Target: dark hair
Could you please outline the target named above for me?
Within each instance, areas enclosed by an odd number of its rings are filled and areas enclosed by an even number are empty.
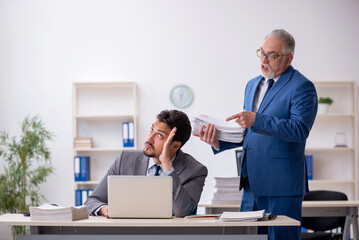
[[[191,133],[191,125],[190,121],[188,117],[184,112],[177,110],[163,110],[157,115],[157,119],[161,122],[165,123],[168,127],[172,129],[176,126],[177,130],[176,133],[173,139],[173,141],[177,141],[181,142],[181,147],[187,142],[190,137]]]

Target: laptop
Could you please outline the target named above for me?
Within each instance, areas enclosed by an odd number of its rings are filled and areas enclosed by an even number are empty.
[[[108,214],[109,218],[172,218],[172,177],[168,176],[114,176],[110,175],[108,178]]]

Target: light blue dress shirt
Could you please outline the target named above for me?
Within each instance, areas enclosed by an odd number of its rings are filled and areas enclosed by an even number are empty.
[[[154,176],[155,174],[156,166],[155,166],[156,164],[153,159],[152,156],[149,160],[148,167],[147,171],[146,176]],[[174,170],[173,166],[170,170],[169,170],[165,172],[162,171],[162,164],[160,164],[161,168],[159,171],[160,176],[169,176]],[[175,159],[176,155],[171,159],[172,163],[174,159]]]

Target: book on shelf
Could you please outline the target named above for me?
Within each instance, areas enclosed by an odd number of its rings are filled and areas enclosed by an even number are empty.
[[[76,137],[74,140],[74,148],[92,148],[93,144],[92,138],[90,137]]]
[[[88,197],[92,194],[93,190],[94,189],[76,189],[75,192],[75,205],[78,206],[84,205],[84,204]]]
[[[122,131],[123,143],[123,147],[134,147],[134,123],[132,122],[123,122],[122,125]]]
[[[88,156],[74,156],[74,175],[75,181],[89,181],[90,179],[90,157]]]
[[[50,221],[54,220],[59,221],[73,221],[83,219],[87,219],[89,216],[89,211],[87,207],[83,205],[82,206],[74,207],[73,206],[69,207],[65,207],[57,206],[47,203],[46,203],[38,207],[35,207],[31,206],[30,209],[30,214],[31,220],[43,220]]]
[[[307,172],[308,180],[313,180],[313,155],[305,155],[307,168]]]

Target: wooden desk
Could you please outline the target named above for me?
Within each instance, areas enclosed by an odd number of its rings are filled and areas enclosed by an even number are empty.
[[[352,225],[353,229],[353,240],[359,240],[358,223],[358,211],[359,201],[303,201],[302,208],[302,217],[318,217],[341,216],[346,216],[346,218],[343,235],[343,239],[349,239],[350,225]],[[220,213],[224,211],[239,211],[240,204],[204,204],[200,203],[197,207],[204,207],[207,214],[216,213]]]
[[[71,234],[69,235],[86,234],[117,235],[174,235],[226,235],[257,234],[257,230],[258,226],[299,226],[300,222],[285,216],[279,216],[274,220],[266,221],[244,222],[224,222],[218,221],[213,218],[183,218],[161,219],[108,219],[104,217],[91,217],[88,219],[76,221],[31,221],[29,217],[25,217],[20,214],[5,214],[0,216],[0,225],[27,226],[31,226],[31,234]]]

